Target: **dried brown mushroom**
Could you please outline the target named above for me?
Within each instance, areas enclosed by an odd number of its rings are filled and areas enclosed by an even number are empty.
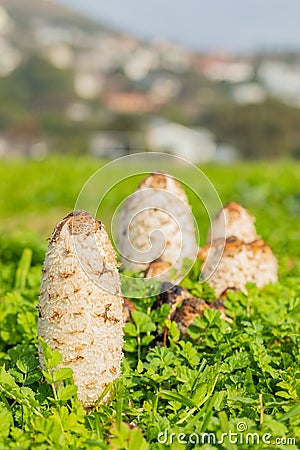
[[[183,302],[181,307],[176,310],[173,319],[177,324],[180,331],[182,335],[186,335],[188,327],[192,324],[197,316],[202,316],[205,308],[209,308],[209,305],[202,299],[194,297],[188,299]]]
[[[192,296],[186,289],[182,287],[168,282],[163,282],[161,288],[161,293],[151,308],[155,309],[159,309],[164,303],[170,306],[170,310],[169,317],[172,318],[178,306],[185,300],[192,297]]]
[[[123,319],[124,323],[130,320],[131,318],[131,314],[136,308],[134,303],[130,300],[126,298],[124,298],[123,307]]]
[[[160,307],[164,304],[170,305],[171,309],[168,318],[176,322],[180,331],[182,336],[186,336],[188,327],[192,324],[197,316],[202,316],[205,309],[215,309],[219,310],[221,314],[221,318],[230,322],[231,320],[226,315],[224,306],[222,302],[217,300],[209,304],[205,300],[194,297],[183,287],[169,283],[162,283],[162,292],[158,297],[157,301],[153,305],[152,309],[156,309]]]

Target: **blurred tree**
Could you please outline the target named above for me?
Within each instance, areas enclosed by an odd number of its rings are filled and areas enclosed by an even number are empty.
[[[300,134],[299,130],[300,114],[300,109],[282,103],[272,99],[263,103],[255,105],[245,105],[241,106],[231,103],[217,105],[201,117],[202,123],[212,130],[219,141],[229,143],[235,146],[240,152],[242,156],[247,159],[261,159],[270,158],[289,157],[294,155],[300,143]]]
[[[57,69],[47,61],[32,53],[12,75],[11,80],[14,86],[17,86],[17,90],[14,94],[19,96],[20,102],[22,99],[26,100],[27,106],[34,111],[49,111],[49,109],[54,109],[58,110],[74,97],[73,86],[73,77],[71,72],[64,70]]]
[[[0,84],[0,124],[4,127],[10,123],[23,117],[31,114],[36,115],[38,120],[40,114],[48,113],[51,110],[61,114],[61,108],[74,97],[73,90],[73,78],[71,72],[57,69],[45,60],[34,54],[30,54],[23,62],[10,76],[1,79]]]

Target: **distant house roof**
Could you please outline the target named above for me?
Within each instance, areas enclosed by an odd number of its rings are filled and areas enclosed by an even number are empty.
[[[246,61],[242,61],[234,60],[232,58],[225,55],[209,55],[201,58],[199,63],[197,66],[199,71],[203,73],[207,78],[214,80],[223,80],[236,83],[239,82],[244,82],[250,79],[253,75],[253,66]]]
[[[123,113],[132,113],[153,112],[157,109],[157,105],[145,94],[136,92],[116,92],[105,95],[102,99],[103,103],[109,108],[116,112]]]

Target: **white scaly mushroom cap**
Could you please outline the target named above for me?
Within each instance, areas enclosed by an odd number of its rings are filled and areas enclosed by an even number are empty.
[[[57,225],[50,241],[44,264],[40,293],[38,333],[53,349],[57,349],[62,354],[63,360],[60,366],[73,369],[74,381],[78,388],[78,398],[86,409],[94,405],[108,383],[120,376],[120,365],[122,357],[123,334],[122,301],[120,290],[120,283],[114,250],[103,225],[85,211],[76,211],[70,214]],[[44,367],[43,356],[40,350],[40,364]]]
[[[126,199],[120,214],[118,241],[118,247],[121,257],[122,267],[127,270],[138,271],[142,270],[146,271],[154,261],[165,263],[180,271],[184,257],[194,260],[197,254],[194,221],[186,194],[178,181],[169,175],[161,173],[154,173],[143,180],[134,194]],[[168,278],[168,274],[165,270],[167,265],[162,265],[163,276]]]
[[[258,237],[254,223],[255,219],[247,210],[237,203],[233,202],[228,202],[216,215],[213,219],[208,235],[207,242],[210,242],[212,237],[215,240],[226,237],[234,236],[246,242],[251,242],[259,238]],[[225,216],[225,237],[224,234],[224,222],[223,213]]]
[[[263,240],[257,240],[250,243],[246,243],[234,237],[226,238],[224,250],[221,260],[215,271],[208,281],[210,285],[214,288],[217,296],[220,296],[225,289],[230,288],[237,288],[245,291],[245,286],[247,282],[252,282],[261,288],[270,282],[276,282],[278,278],[277,271],[277,261],[270,247],[265,244]],[[224,245],[224,241],[220,239],[213,242],[211,246],[207,244],[201,251],[201,257],[205,260],[208,254],[209,250],[216,254],[219,259],[219,247]],[[211,261],[211,266],[204,267],[204,277],[212,272],[216,262],[212,256]]]

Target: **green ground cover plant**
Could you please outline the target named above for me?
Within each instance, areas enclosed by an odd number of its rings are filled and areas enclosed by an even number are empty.
[[[169,308],[166,304],[158,310],[150,311],[156,297],[132,299],[136,306],[131,322],[126,324],[122,377],[106,389],[110,392],[110,401],[106,404],[99,403],[91,413],[86,416],[77,396],[70,369],[57,369],[61,356],[43,344],[47,370],[40,370],[37,349],[37,309],[41,272],[46,243],[55,223],[72,210],[80,187],[98,166],[94,160],[80,161],[65,159],[29,163],[13,162],[2,163],[0,169],[2,230],[0,242],[0,449],[126,449],[130,450],[199,448],[206,449],[298,449],[300,441],[300,249],[299,240],[300,218],[300,192],[299,165],[240,164],[232,167],[208,166],[203,169],[213,182],[223,201],[235,200],[246,206],[257,219],[257,230],[271,246],[279,261],[279,282],[260,290],[254,285],[248,284],[248,294],[231,291],[225,303],[226,313],[232,320],[230,324],[222,320],[218,311],[206,310],[203,316],[196,318],[186,337],[182,339],[176,324],[167,319]],[[199,283],[195,267],[181,283],[195,295],[212,302],[214,293],[207,286]],[[113,202],[104,206],[102,220],[107,224],[121,194],[121,190],[114,193]],[[156,334],[162,332],[166,325],[168,329],[168,346],[150,345]],[[205,234],[208,226],[200,207],[195,213],[201,230]],[[137,183],[133,180],[125,193],[132,193]]]

